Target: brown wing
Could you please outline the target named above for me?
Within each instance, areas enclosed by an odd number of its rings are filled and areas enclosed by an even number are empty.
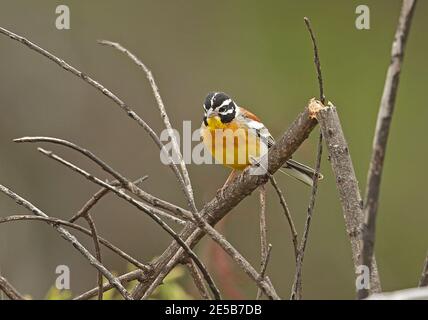
[[[240,110],[243,115],[248,118],[255,121],[261,122],[261,121],[257,116],[246,109],[242,107],[240,107]]]
[[[272,136],[268,132],[264,134],[261,134],[260,131],[261,128],[254,128],[256,131],[258,136],[268,147],[269,149],[275,142],[275,141]],[[259,118],[254,114],[246,109],[242,107],[240,107],[240,109],[242,116],[253,121],[259,122],[262,126],[266,129],[265,127]]]

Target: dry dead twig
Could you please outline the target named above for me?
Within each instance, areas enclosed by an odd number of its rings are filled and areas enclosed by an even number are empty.
[[[269,243],[266,247],[266,255],[265,253],[264,258],[262,261],[260,275],[261,278],[264,278],[266,273],[267,268],[270,258],[272,247],[273,246]],[[260,299],[262,295],[262,291],[258,289],[257,293],[256,300],[259,300]]]
[[[315,173],[313,178],[313,182],[311,190],[310,202],[307,211],[307,218],[305,224],[304,230],[298,251],[298,254],[296,260],[296,270],[292,290],[291,299],[296,300],[300,300],[302,295],[302,283],[303,261],[309,234],[310,226],[314,211],[320,173],[320,169],[322,156],[323,138],[322,133],[320,129],[315,168]],[[320,100],[322,104],[325,104],[325,99],[323,79],[321,70],[321,66],[317,44],[315,36],[311,26],[310,21],[306,16],[304,20],[312,41],[314,54],[314,63],[316,68],[319,87],[320,95]]]
[[[0,224],[5,223],[16,221],[30,220],[37,221],[41,221],[48,222],[53,224],[60,225],[76,230],[85,234],[92,237],[92,232],[89,230],[79,225],[63,220],[51,217],[47,217],[30,215],[13,215],[9,216],[0,218]],[[115,246],[105,239],[99,236],[98,238],[101,244],[124,259],[144,272],[148,273],[151,269],[151,266],[143,264],[136,259],[131,256]]]
[[[373,149],[368,174],[366,191],[364,205],[364,223],[362,227],[362,253],[360,257],[360,264],[369,267],[372,279],[375,273],[372,269],[372,261],[374,254],[376,217],[377,215],[382,173],[387,144],[395,103],[406,43],[410,29],[413,15],[417,1],[415,0],[403,0],[401,11],[392,47],[391,60],[387,73],[382,97],[379,110],[373,143]],[[368,289],[363,288],[358,291],[358,298],[364,298],[370,294]],[[378,283],[380,279],[375,279]]]
[[[266,215],[266,185],[261,185],[259,188],[260,215],[259,217],[260,227],[260,247],[261,251],[260,260],[260,266],[261,268],[260,275],[263,279],[264,275],[262,275],[263,268],[268,252],[267,228]],[[257,299],[260,299],[261,295],[261,291],[259,287],[257,293]]]
[[[58,144],[72,149],[82,154],[91,160],[99,166],[105,171],[113,176],[118,182],[120,186],[131,192],[144,201],[151,205],[153,210],[160,216],[167,216],[167,213],[157,209],[157,207],[166,210],[174,215],[180,214],[183,219],[191,220],[192,216],[190,212],[166,201],[156,197],[144,191],[136,184],[132,182],[89,150],[81,147],[69,141],[61,139],[49,137],[22,137],[24,138],[14,139],[14,142],[21,143],[31,143],[44,142]],[[92,207],[101,197],[105,195],[103,191],[99,191],[95,196],[94,200],[91,199],[78,215],[84,213]],[[73,222],[77,217],[73,217]]]
[[[208,287],[207,287],[199,270],[196,266],[192,260],[186,261],[186,265],[188,269],[193,280],[193,282],[198,290],[202,298],[206,300],[211,300],[210,296]]]
[[[45,150],[41,148],[37,148],[41,153],[54,160],[62,164],[91,181],[105,188],[109,189],[119,197],[123,199],[139,209],[141,211],[145,213],[163,229],[174,238],[177,242],[196,263],[200,269],[213,292],[216,299],[220,299],[220,294],[214,282],[203,264],[197,256],[183,240],[179,237],[175,231],[171,228],[156,215],[157,209],[148,206],[141,202],[137,201],[116,187],[112,186],[69,162],[54,154],[50,151]]]
[[[62,59],[58,57],[22,36],[16,34],[4,28],[0,27],[0,33],[7,36],[11,39],[17,41],[32,50],[52,61],[65,70],[73,74],[99,91],[110,99],[115,103],[132,119],[148,133],[151,138],[162,152],[164,152],[163,146],[164,146],[159,137],[156,133],[134,110],[111,91],[97,81],[92,78],[71,65]],[[180,172],[177,166],[174,162],[170,162],[168,165],[174,173],[185,193],[186,193],[186,185]]]
[[[0,291],[4,292],[9,299],[14,300],[26,300],[26,298],[21,294],[17,291],[17,289],[12,286],[7,279],[0,275]]]
[[[101,43],[100,44],[112,47],[125,54],[138,66],[144,71],[148,79],[152,89],[154,97],[155,97],[159,111],[160,111],[161,117],[169,134],[175,154],[180,165],[183,178],[184,182],[183,186],[187,200],[188,200],[189,206],[193,212],[197,212],[197,210],[194,199],[193,190],[189,176],[184,160],[181,154],[179,145],[178,144],[171,124],[165,107],[157,85],[151,72],[143,62],[135,55],[127,49],[118,43],[113,42],[105,40],[101,40],[97,42]]]
[[[278,196],[279,200],[284,212],[284,214],[288,222],[290,228],[292,240],[294,251],[296,262],[297,260],[299,248],[298,250],[298,235],[292,218],[291,213],[287,204],[284,196],[282,191],[279,187],[273,175],[270,175],[269,177],[271,184],[275,190]]]
[[[140,270],[134,270],[122,275],[117,278],[122,284],[128,283],[135,280],[144,281],[144,275],[142,271]],[[99,290],[99,286],[81,294],[73,299],[74,300],[87,300],[97,295]],[[110,283],[105,283],[102,288],[103,292],[105,292],[114,288]]]
[[[61,237],[72,244],[89,262],[92,265],[104,275],[107,279],[119,292],[126,300],[132,300],[132,297],[111,272],[100,263],[98,261],[77,239],[64,228],[62,226],[51,223],[52,227],[57,230]],[[36,207],[31,203],[9,189],[2,185],[0,185],[0,191],[14,200],[17,204],[22,206],[37,216],[48,217],[45,213]]]
[[[420,279],[419,284],[420,287],[424,286],[428,286],[428,253],[427,255],[424,264],[422,274]]]

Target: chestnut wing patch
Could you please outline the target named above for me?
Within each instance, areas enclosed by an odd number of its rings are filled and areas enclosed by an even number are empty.
[[[257,136],[261,139],[262,142],[268,146],[268,148],[269,148],[274,145],[275,141],[267,129],[261,121],[256,115],[241,107],[240,110],[241,115],[246,119],[248,127],[256,131]]]

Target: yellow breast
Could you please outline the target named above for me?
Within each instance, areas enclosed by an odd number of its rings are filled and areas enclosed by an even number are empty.
[[[208,127],[203,122],[201,129],[201,135],[204,143],[208,150],[210,151],[216,162],[241,171],[251,164],[252,158],[258,158],[260,155],[260,140],[247,130],[246,127],[235,120],[227,124],[222,123],[219,117],[212,117],[207,119]]]

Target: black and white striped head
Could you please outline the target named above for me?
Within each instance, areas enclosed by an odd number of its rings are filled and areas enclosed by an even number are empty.
[[[204,119],[205,124],[207,124],[207,118],[215,116],[219,117],[222,123],[228,123],[232,121],[236,116],[237,106],[234,102],[229,96],[222,92],[213,92],[208,94],[205,100],[203,107],[205,112]]]

